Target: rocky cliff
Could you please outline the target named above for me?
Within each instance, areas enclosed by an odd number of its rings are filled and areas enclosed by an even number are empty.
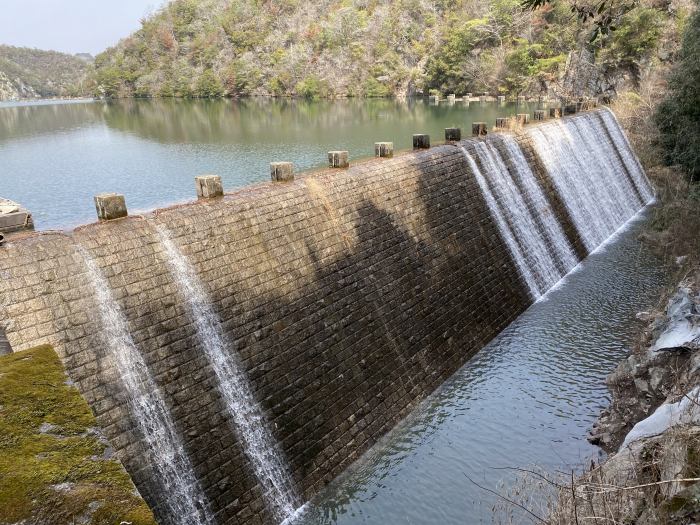
[[[85,96],[88,92],[85,78],[90,66],[88,61],[71,55],[49,51],[0,45],[0,101],[39,98]]]

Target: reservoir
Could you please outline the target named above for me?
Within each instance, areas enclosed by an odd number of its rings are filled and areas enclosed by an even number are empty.
[[[471,121],[486,121],[491,129],[497,117],[527,111],[529,106],[478,102],[432,105],[422,99],[404,102],[384,99],[325,101],[252,99],[234,100],[129,100],[62,103],[0,104],[0,177],[3,197],[19,202],[33,213],[36,229],[62,229],[93,221],[95,217],[93,195],[112,191],[124,194],[129,208],[133,213],[195,198],[194,177],[203,174],[219,174],[227,190],[270,179],[269,162],[292,161],[298,171],[325,166],[329,150],[349,150],[350,160],[374,156],[374,142],[393,141],[396,150],[411,148],[413,133],[429,133],[434,143],[443,140],[445,127],[462,127],[464,136],[470,135]]]

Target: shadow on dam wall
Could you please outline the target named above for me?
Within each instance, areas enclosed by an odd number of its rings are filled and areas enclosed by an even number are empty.
[[[225,337],[264,412],[298,491],[307,499],[338,474],[522,312],[537,298],[522,269],[538,261],[520,256],[529,243],[514,238],[521,217],[529,216],[544,257],[556,258],[559,279],[603,236],[609,235],[646,202],[637,187],[648,183],[638,173],[616,191],[615,212],[609,203],[584,198],[578,185],[568,179],[570,171],[554,169],[568,157],[569,126],[584,127],[591,152],[608,155],[596,184],[632,173],[634,157],[611,154],[613,135],[601,133],[601,126],[612,126],[588,112],[573,124],[545,123],[537,126],[559,149],[552,151],[562,158],[533,161],[543,155],[541,142],[519,135],[523,160],[508,160],[508,151],[497,144],[504,168],[493,171],[469,141],[413,153],[298,177],[294,182],[253,186],[219,198],[162,210],[142,218],[134,217],[82,227],[70,234],[36,234],[10,242],[0,249],[0,318],[11,320],[6,334],[17,352],[41,344],[53,344],[146,501],[164,523],[176,523],[166,511],[166,497],[130,401],[106,344],[95,291],[78,246],[93,258],[125,319],[131,337],[163,399],[216,523],[274,522],[241,438],[231,427],[217,377],[197,335],[198,324],[170,268],[157,228],[164,227],[202,282]],[[587,231],[582,220],[595,211],[606,215],[598,227],[613,231]],[[551,224],[564,231],[557,246]],[[521,195],[509,193],[516,178]],[[494,205],[506,219],[495,221]],[[546,290],[553,282],[537,277]]]

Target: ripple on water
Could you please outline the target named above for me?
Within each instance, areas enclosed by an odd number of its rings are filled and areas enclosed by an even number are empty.
[[[590,256],[562,285],[534,305],[472,359],[365,456],[312,501],[298,523],[490,523],[495,498],[469,482],[464,474],[493,489],[512,480],[512,474],[495,468],[536,465],[551,469],[575,469],[600,452],[585,441],[587,431],[608,399],[604,378],[624,355],[637,329],[635,313],[651,305],[665,281],[665,272],[658,260],[642,248],[636,239],[646,217],[645,212],[609,245]]]

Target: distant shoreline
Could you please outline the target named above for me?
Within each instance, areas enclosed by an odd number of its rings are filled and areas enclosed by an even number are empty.
[[[0,108],[19,107],[33,105],[69,104],[76,103],[74,104],[93,102],[98,99],[92,97],[70,98],[32,98],[0,101]]]

